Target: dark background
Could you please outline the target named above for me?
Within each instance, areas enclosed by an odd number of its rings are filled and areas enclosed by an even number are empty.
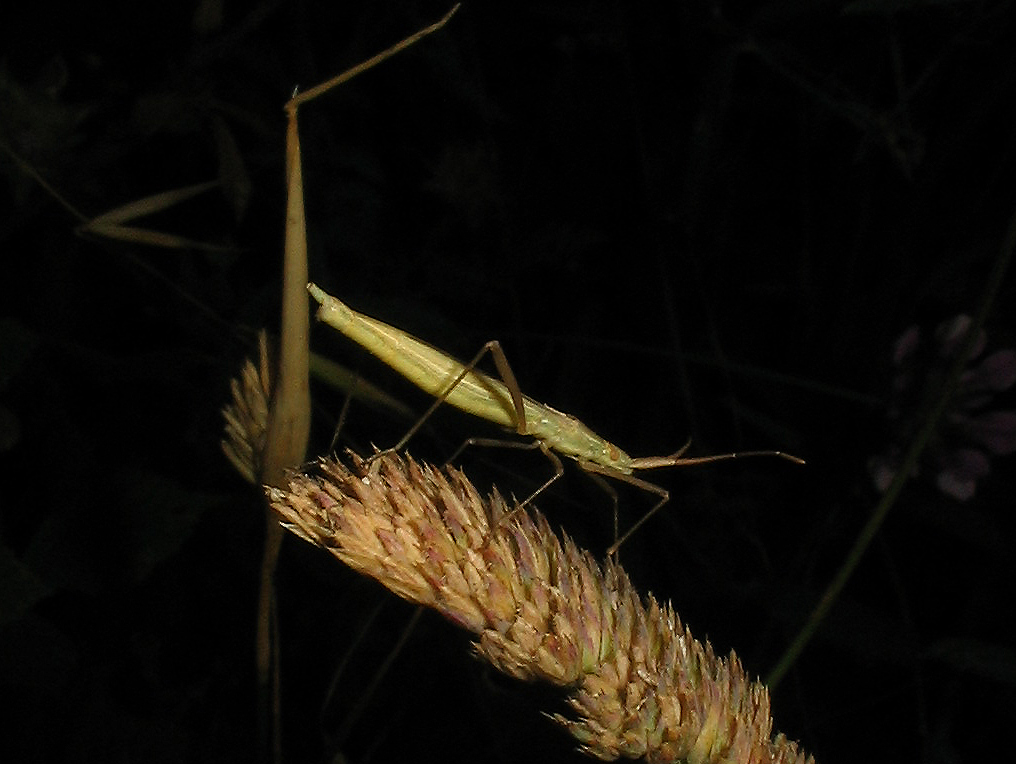
[[[500,338],[525,392],[577,416],[636,456],[670,453],[692,435],[694,454],[777,447],[808,459],[807,468],[762,458],[654,473],[673,501],[620,551],[638,588],[672,602],[694,634],[764,677],[804,622],[876,504],[867,461],[892,446],[886,415],[893,341],[914,322],[930,332],[939,321],[976,310],[1015,205],[1016,10],[1012,2],[782,1],[733,4],[468,3],[442,32],[301,110],[312,279],[358,309],[404,328],[461,357]],[[253,643],[263,518],[259,499],[220,455],[221,407],[258,326],[276,327],[283,224],[284,103],[295,87],[308,88],[442,16],[449,6],[433,2],[315,3],[82,3],[71,6],[39,0],[0,13],[0,245],[0,406],[4,436],[0,458],[0,760],[15,762],[243,761],[257,759]],[[1012,458],[1001,460],[965,504],[938,493],[927,470],[908,485],[822,628],[773,695],[774,725],[824,761],[974,761],[1004,755],[1014,704]],[[469,656],[467,635],[427,612],[386,674],[378,673],[414,609],[293,536],[284,542],[279,572],[284,752],[290,761],[494,761],[566,760],[573,742],[539,712],[561,710],[558,695],[502,679]],[[151,193],[219,177],[222,188],[139,224],[227,247],[228,252],[150,248],[73,235],[78,221],[10,157],[12,150],[87,218]],[[612,541],[610,501],[569,464],[565,480],[538,503],[556,525],[599,553]],[[539,456],[471,450],[461,463],[480,484],[523,495],[548,473]],[[312,346],[422,411],[428,399],[322,326]],[[414,454],[441,462],[464,438],[497,430],[444,410],[410,446]],[[362,450],[396,442],[406,422],[354,403],[339,442]],[[1016,346],[1012,279],[1005,281],[986,325],[991,349]],[[315,385],[314,454],[326,451],[344,393]],[[621,486],[621,527],[632,524],[652,500]]]

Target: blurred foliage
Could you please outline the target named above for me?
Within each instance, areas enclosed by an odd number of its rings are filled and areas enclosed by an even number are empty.
[[[800,626],[876,502],[865,463],[883,449],[893,341],[905,328],[972,311],[1016,203],[1011,98],[1016,82],[1016,9],[1012,2],[776,0],[728,5],[694,0],[680,4],[570,3],[467,4],[445,30],[301,111],[312,275],[332,294],[467,358],[488,338],[502,339],[525,392],[575,415],[637,456],[671,452],[693,434],[696,453],[779,447],[807,458],[806,470],[763,459],[655,474],[674,502],[620,551],[638,586],[673,602],[688,625],[722,652],[735,647],[750,672],[764,675]],[[0,594],[0,695],[11,709],[0,723],[2,761],[254,760],[253,630],[261,529],[260,506],[220,453],[221,405],[259,326],[276,326],[283,220],[284,104],[294,88],[314,85],[445,14],[437,2],[62,4],[41,1],[0,10]],[[868,758],[953,762],[993,755],[1016,698],[1010,613],[1015,577],[1011,457],[962,505],[917,482],[908,488],[825,626],[773,698],[777,725],[825,763]],[[307,546],[286,540],[279,574],[285,752],[290,760],[498,760],[567,759],[568,739],[537,713],[530,689],[485,674],[453,627],[425,616],[386,675],[377,674],[410,612]],[[74,233],[80,223],[139,198],[215,179],[218,189],[152,215],[144,224],[215,248],[158,249]],[[539,506],[584,544],[600,552],[612,541],[609,501],[572,471]],[[473,478],[522,495],[547,474],[539,457],[472,451],[462,461]],[[314,347],[423,410],[427,399],[326,331],[316,331]],[[440,462],[467,436],[493,434],[480,423],[443,411],[410,450]],[[405,422],[352,405],[339,445],[393,444]],[[986,330],[999,348],[1016,344],[1012,280],[1006,282]],[[344,396],[317,388],[316,448],[326,450]],[[636,491],[620,490],[623,525],[650,504]]]

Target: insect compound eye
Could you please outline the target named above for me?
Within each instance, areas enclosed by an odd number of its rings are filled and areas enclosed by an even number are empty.
[[[617,462],[620,458],[620,452],[619,448],[612,444],[608,444],[608,448],[606,450],[608,458],[612,462]]]

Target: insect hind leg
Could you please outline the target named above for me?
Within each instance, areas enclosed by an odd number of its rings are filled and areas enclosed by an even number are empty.
[[[551,463],[555,473],[549,478],[523,501],[519,502],[517,507],[505,517],[509,517],[519,510],[528,506],[554,483],[563,476],[564,470],[561,460],[554,452],[541,441],[523,442],[490,438],[469,438],[453,453],[446,463],[450,463],[456,460],[467,448],[475,446],[490,448],[511,448],[521,450],[532,450],[539,449]]]
[[[613,496],[615,509],[615,541],[607,550],[607,555],[616,557],[617,552],[621,545],[631,537],[648,519],[669,502],[669,491],[656,484],[612,468],[599,465],[586,461],[580,460],[578,465],[599,483],[606,488],[607,492]],[[618,538],[617,494],[600,476],[609,477],[632,485],[658,496],[660,500],[622,535]]]

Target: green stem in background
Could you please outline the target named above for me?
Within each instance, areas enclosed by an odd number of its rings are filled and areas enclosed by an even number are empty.
[[[821,624],[855,570],[917,464],[921,455],[935,431],[958,385],[978,336],[993,305],[1001,284],[1007,272],[1016,244],[1016,209],[1009,222],[1002,246],[987,280],[983,294],[961,350],[956,356],[938,394],[933,391],[925,406],[927,410],[923,425],[914,438],[892,482],[882,497],[869,520],[862,529],[846,558],[801,629],[765,680],[770,690],[776,687],[804,649]]]

